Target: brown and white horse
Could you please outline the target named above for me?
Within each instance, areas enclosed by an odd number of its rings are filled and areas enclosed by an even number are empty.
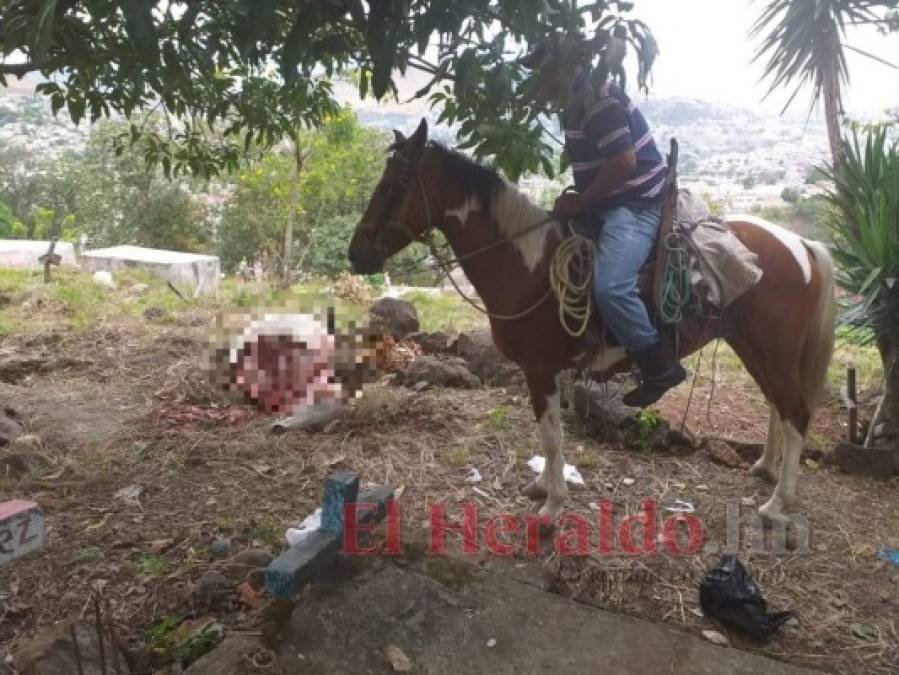
[[[571,367],[584,350],[583,341],[570,337],[560,325],[555,297],[548,296],[550,261],[563,236],[562,226],[494,171],[427,140],[427,126],[424,120],[408,140],[398,133],[383,175],[349,246],[349,258],[357,273],[379,272],[387,259],[415,240],[425,240],[433,227],[442,232],[487,309],[494,315],[527,314],[514,320],[491,317],[492,334],[497,347],[524,370],[547,459],[545,470],[525,492],[546,499],[539,514],[554,521],[568,496],[563,474],[562,435],[558,374]],[[756,253],[763,272],[762,280],[728,308],[715,330],[682,330],[679,356],[687,356],[718,336],[734,349],[770,404],[769,428],[764,454],[750,472],[772,481],[781,462],[774,494],[760,509],[760,515],[776,521],[789,520],[782,510],[795,500],[800,454],[810,421],[823,391],[834,340],[834,275],[832,262],[825,246],[753,217],[729,219],[726,224],[749,249]],[[594,362],[593,370],[608,371],[624,366],[627,358],[623,348],[600,350],[602,363]]]

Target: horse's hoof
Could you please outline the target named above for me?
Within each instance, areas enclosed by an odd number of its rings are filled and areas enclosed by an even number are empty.
[[[774,525],[789,525],[792,521],[790,517],[783,513],[781,505],[774,502],[773,498],[760,507],[758,512],[760,517],[767,522]]]
[[[749,470],[750,474],[772,484],[776,483],[777,479],[772,470],[760,460],[751,466]]]
[[[524,496],[533,501],[544,501],[548,498],[548,493],[545,488],[544,488],[537,483],[536,477],[520,489],[520,493]]]

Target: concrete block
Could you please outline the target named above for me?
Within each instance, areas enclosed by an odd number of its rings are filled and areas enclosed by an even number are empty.
[[[265,585],[268,593],[277,598],[286,598],[292,596],[306,583],[311,581],[331,564],[339,552],[342,542],[342,535],[325,530],[319,530],[310,534],[301,544],[289,548],[270,564],[265,573]]]
[[[42,548],[44,544],[44,516],[42,511],[36,503],[22,500],[14,500],[0,503],[0,567],[12,560],[36,551]]]
[[[296,545],[291,547],[275,559],[267,568],[265,574],[266,591],[272,596],[278,598],[289,598],[307,583],[313,581],[335,561],[341,550],[343,543],[345,504],[356,503],[360,505],[356,512],[356,523],[366,526],[379,522],[386,517],[389,501],[393,499],[394,491],[390,487],[376,486],[359,493],[359,479],[355,473],[348,471],[336,471],[326,478],[321,529],[313,532]]]
[[[322,508],[321,525],[322,529],[339,535],[344,531],[344,504],[356,502],[359,489],[359,478],[355,473],[348,471],[335,471],[326,479],[324,491],[324,500]]]
[[[109,248],[89,251],[81,254],[81,267],[90,272],[101,270],[112,272],[131,267],[142,268],[176,285],[183,284],[193,287],[195,294],[213,293],[218,287],[220,279],[220,262],[218,256],[204,255],[132,246],[118,246]]]

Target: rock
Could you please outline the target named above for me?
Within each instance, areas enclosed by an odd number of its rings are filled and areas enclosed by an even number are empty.
[[[123,674],[128,672],[128,666],[123,652],[106,637],[103,644],[106,669],[105,673],[101,668],[100,647],[96,629],[91,624],[80,622],[66,622],[42,634],[37,636],[14,653],[13,666],[20,675],[74,675],[81,672],[85,675],[106,675],[115,672],[114,665],[117,661]],[[82,671],[78,670],[75,647],[72,641],[71,627],[74,626],[77,643],[77,652],[80,656]]]
[[[420,346],[424,354],[443,354],[449,351],[451,339],[449,335],[441,330],[436,332],[426,333],[419,332],[409,335],[408,339]]]
[[[456,353],[466,361],[470,370],[486,384],[493,386],[504,386],[514,384],[523,380],[523,374],[519,366],[507,358],[497,349],[493,341],[490,331],[484,330],[461,333],[454,344]]]
[[[243,634],[229,635],[217,646],[213,650],[202,656],[184,671],[184,675],[233,675],[238,673],[265,672],[252,666],[254,656],[260,655],[264,650],[258,637]],[[257,658],[257,663],[262,660]]]
[[[840,443],[833,450],[827,459],[846,473],[888,480],[899,472],[899,448],[867,448],[846,443]]]
[[[145,294],[150,291],[150,285],[143,283],[136,283],[128,288],[128,294],[134,296],[141,296]]]
[[[42,446],[42,440],[39,434],[30,433],[19,436],[13,443],[13,447],[18,450],[38,451]]]
[[[269,551],[262,549],[247,549],[226,560],[216,564],[216,569],[220,570],[226,577],[234,582],[244,580],[251,572],[268,567],[274,558]]]
[[[244,565],[255,568],[261,568],[266,567],[272,562],[273,558],[272,553],[265,549],[252,548],[254,549],[247,549],[237,554],[230,559],[231,563]]]
[[[10,452],[0,453],[0,476],[17,479],[30,473],[41,469],[47,465],[47,461],[45,457],[37,452],[24,451],[22,452]]]
[[[165,310],[159,307],[155,306],[150,306],[145,309],[143,313],[143,317],[148,320],[157,320],[163,318],[166,314]]]
[[[392,644],[385,647],[384,652],[385,657],[390,664],[393,671],[399,673],[407,673],[412,672],[412,663],[408,656],[397,646]]]
[[[427,385],[446,387],[470,389],[481,387],[481,382],[468,368],[465,360],[458,357],[423,356],[410,363],[405,370],[398,373],[394,383],[416,388],[423,382]]]
[[[718,439],[728,444],[741,457],[744,462],[751,464],[758,460],[763,454],[765,443],[761,442],[729,439]],[[811,447],[804,447],[801,454],[801,459],[805,460],[810,459],[816,461],[821,461],[824,456],[824,452],[819,449]]]
[[[394,339],[401,340],[411,334],[419,331],[419,322],[416,309],[410,302],[395,298],[381,298],[374,303],[370,310],[370,320],[373,326],[379,326],[385,333],[389,333]]]
[[[575,384],[573,392],[573,404],[575,410],[591,422],[591,427],[600,427],[605,424],[617,429],[623,429],[635,426],[638,409],[624,405],[621,399],[621,392],[615,393],[614,387],[608,388],[594,382]]]
[[[213,556],[218,557],[223,557],[227,555],[231,552],[231,543],[230,539],[224,538],[219,538],[210,543],[210,549]]]
[[[225,598],[230,592],[230,582],[221,572],[212,569],[205,572],[200,578],[194,588],[191,595],[200,602],[208,604],[212,604]]]
[[[0,413],[0,446],[9,444],[14,441],[22,435],[24,430],[19,422],[14,418],[15,414],[11,409],[7,409],[2,413]]]
[[[706,451],[710,459],[714,462],[731,468],[735,468],[743,466],[745,462],[741,456],[725,441],[718,439],[709,438],[704,440],[701,447]]]

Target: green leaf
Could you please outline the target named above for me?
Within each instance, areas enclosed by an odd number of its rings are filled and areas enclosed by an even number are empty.
[[[149,61],[159,60],[159,47],[152,12],[155,3],[144,0],[121,0],[121,7],[124,15],[127,34],[144,58]]]
[[[31,47],[32,51],[32,59],[35,61],[42,61],[46,56],[52,43],[55,13],[57,6],[57,0],[45,0],[41,4],[34,30]]]

